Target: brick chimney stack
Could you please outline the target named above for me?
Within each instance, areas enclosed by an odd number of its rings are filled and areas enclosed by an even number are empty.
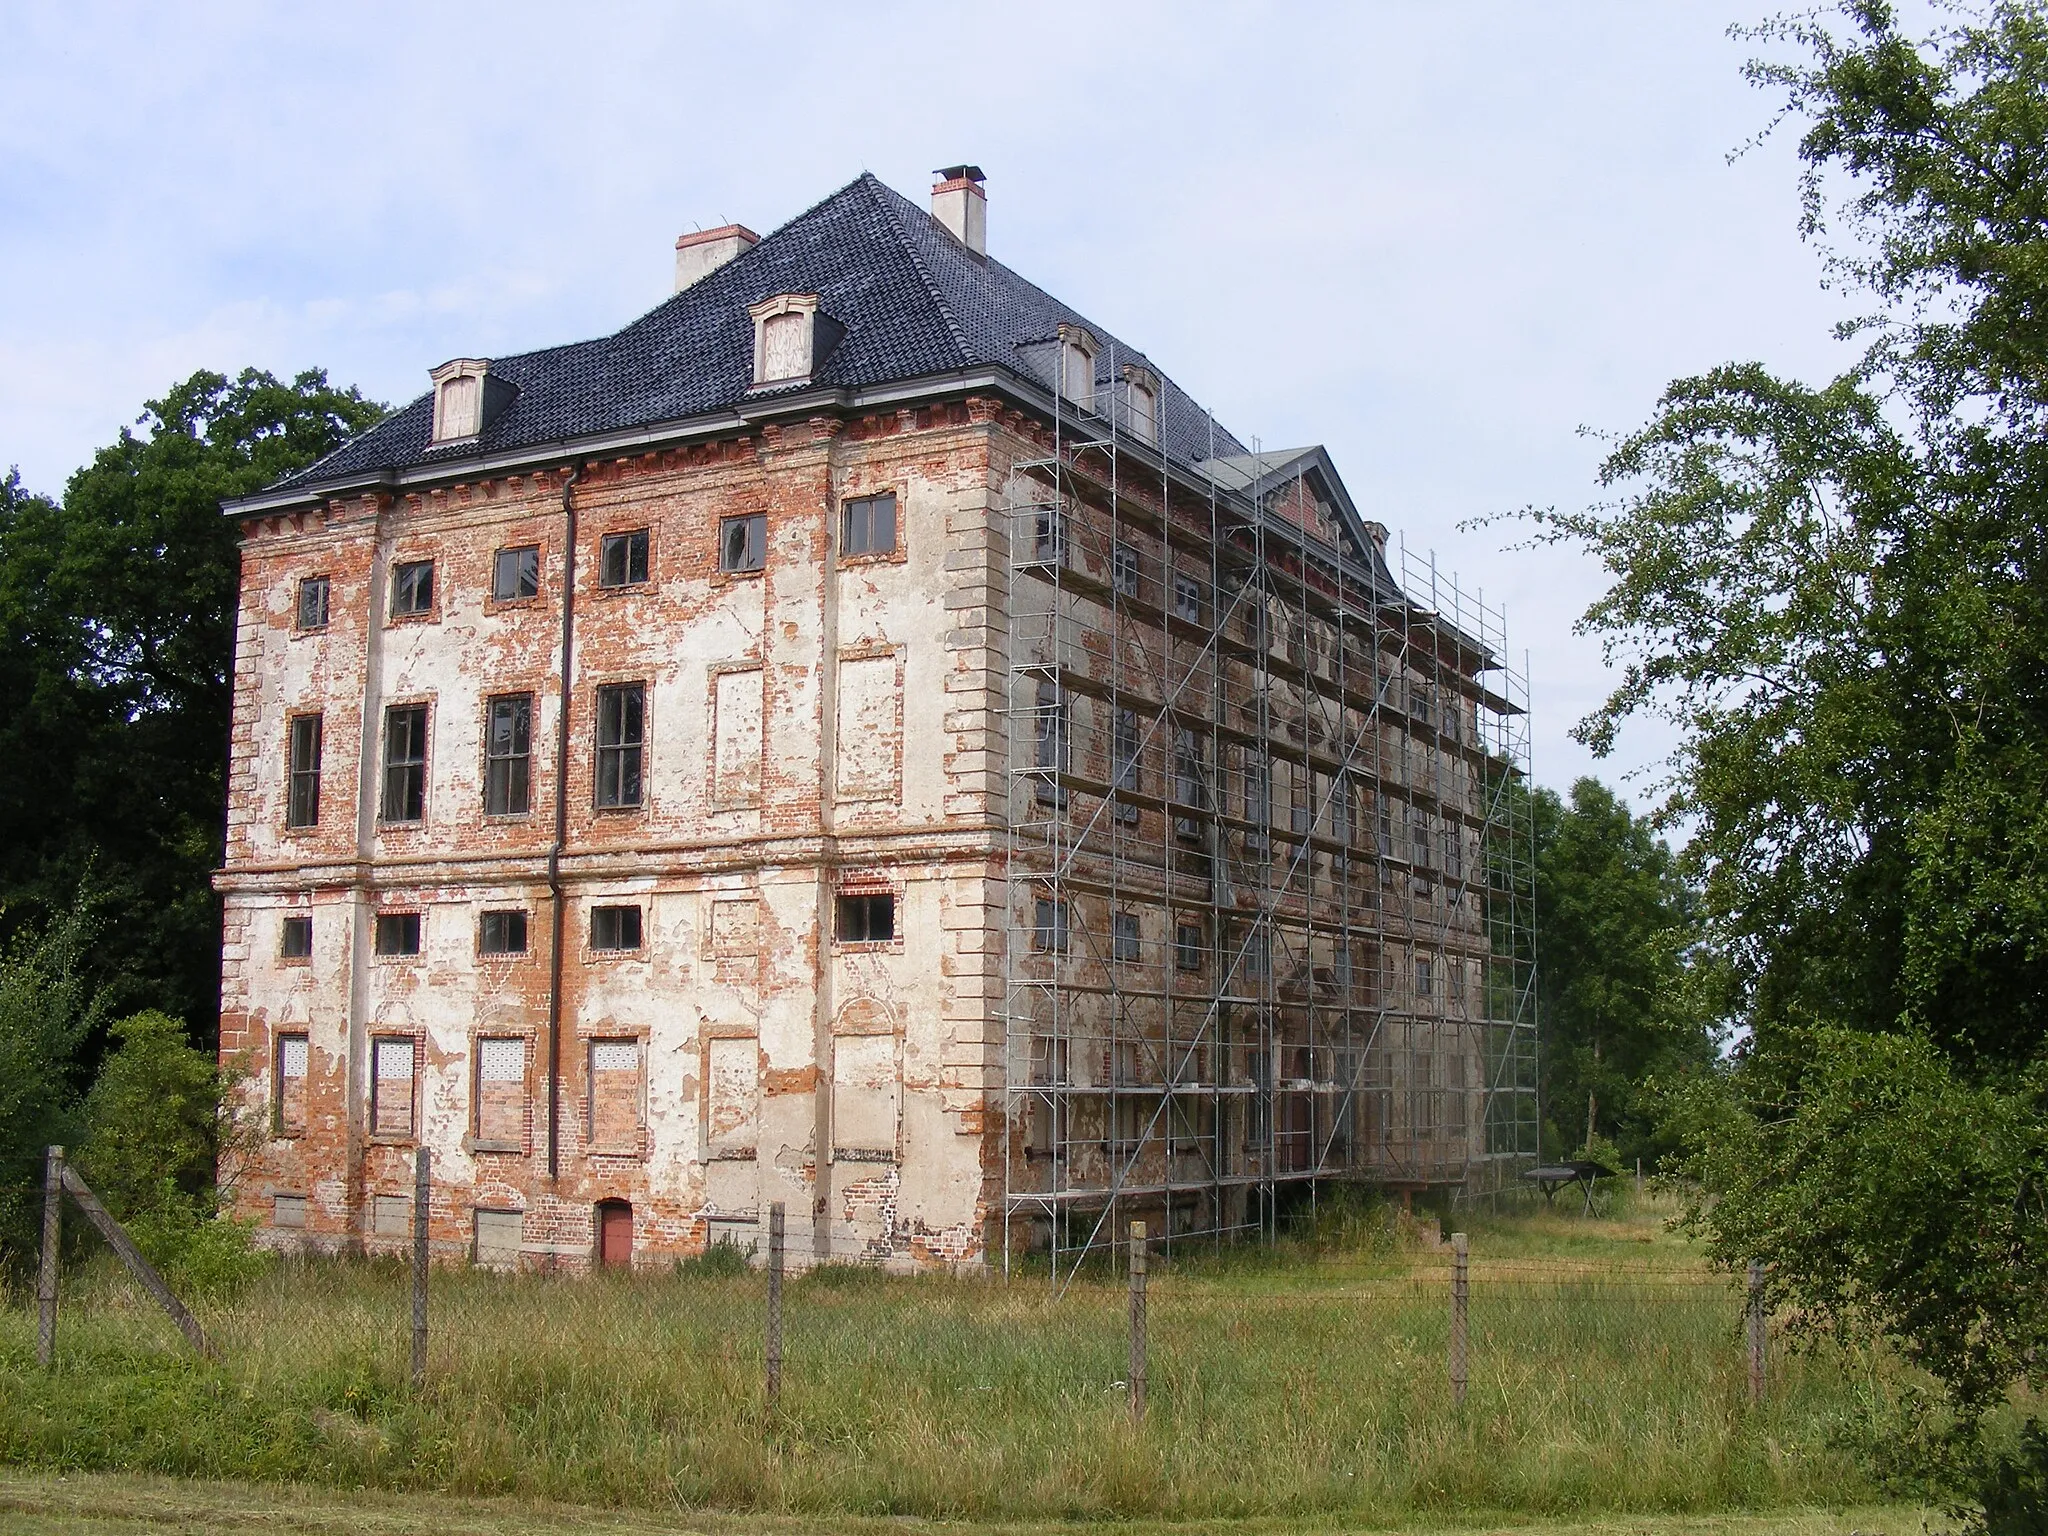
[[[978,166],[957,165],[938,169],[934,174],[940,178],[931,193],[931,213],[933,218],[974,255],[984,258],[987,254],[985,177]]]

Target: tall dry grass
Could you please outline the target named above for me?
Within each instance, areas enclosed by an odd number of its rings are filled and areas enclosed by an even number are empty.
[[[1456,1407],[1447,1386],[1448,1255],[1375,1241],[1295,1243],[1279,1254],[1188,1255],[1151,1276],[1150,1417],[1133,1429],[1124,1410],[1124,1294],[1115,1276],[1084,1277],[1059,1297],[1044,1277],[1003,1283],[823,1269],[788,1285],[784,1398],[771,1415],[762,1391],[763,1278],[700,1272],[568,1279],[436,1271],[429,1388],[408,1388],[406,1278],[400,1266],[359,1262],[285,1265],[231,1302],[201,1309],[224,1363],[201,1366],[123,1280],[96,1270],[67,1292],[56,1373],[34,1368],[32,1309],[0,1314],[0,1459],[16,1464],[524,1495],[578,1502],[951,1517],[1181,1517],[1321,1513],[1702,1511],[1837,1502],[1873,1493],[1842,1441],[1861,1406],[1893,1385],[1883,1371],[1834,1356],[1776,1353],[1769,1402],[1747,1407],[1738,1292],[1649,1225],[1547,1217],[1480,1225],[1475,1233],[1470,1398]]]

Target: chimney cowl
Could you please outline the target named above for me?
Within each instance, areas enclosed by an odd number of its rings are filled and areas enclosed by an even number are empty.
[[[985,258],[987,253],[985,178],[979,166],[960,164],[937,169],[934,173],[939,179],[931,191],[931,216],[974,256]]]
[[[675,243],[676,256],[674,291],[680,292],[759,244],[760,237],[744,225],[728,224],[712,229],[681,235]]]

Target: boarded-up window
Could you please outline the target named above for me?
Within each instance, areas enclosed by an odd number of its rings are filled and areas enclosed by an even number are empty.
[[[408,1137],[413,1132],[416,1065],[415,1041],[408,1037],[383,1037],[373,1043],[374,1072],[372,1090],[372,1133],[379,1136]]]
[[[835,1156],[869,1157],[894,1155],[896,1144],[899,1080],[896,1061],[896,1041],[893,1034],[838,1036],[834,1042],[833,1096],[833,1143]]]
[[[520,1211],[479,1209],[474,1212],[474,1260],[480,1266],[494,1268],[510,1268],[516,1266],[523,1241],[523,1215]]]
[[[382,1237],[403,1237],[410,1234],[412,1203],[406,1196],[380,1194],[373,1197],[373,1230],[375,1235]]]
[[[478,1041],[476,1134],[479,1144],[516,1147],[523,1143],[525,1110],[525,1041],[514,1038],[491,1038]]]
[[[589,1130],[591,1147],[602,1150],[637,1150],[641,1103],[641,1049],[637,1040],[599,1040],[589,1045]]]
[[[758,376],[763,382],[806,377],[811,370],[811,343],[812,317],[809,313],[796,312],[772,316],[765,321],[762,328],[763,355]]]
[[[711,936],[714,955],[721,957],[744,957],[756,953],[758,938],[758,903],[752,896],[744,899],[717,899],[712,902]]]
[[[304,1195],[277,1194],[273,1196],[273,1225],[282,1228],[302,1228],[306,1225],[308,1202]]]
[[[719,672],[715,677],[714,698],[713,804],[719,809],[758,805],[762,748],[762,672],[758,669]]]
[[[303,1033],[278,1036],[275,1087],[275,1129],[285,1134],[299,1134],[306,1128],[308,1075],[309,1071],[309,1040]]]
[[[759,1041],[751,1037],[711,1039],[708,1043],[708,1135],[713,1152],[751,1153],[755,1147],[759,1088]]]
[[[895,799],[900,791],[901,699],[897,683],[897,665],[893,655],[840,660],[837,723],[837,790],[841,800]]]

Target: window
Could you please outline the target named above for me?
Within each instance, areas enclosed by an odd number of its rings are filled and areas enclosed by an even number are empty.
[[[649,531],[644,528],[606,535],[601,539],[599,580],[602,587],[617,587],[646,583],[649,579]]]
[[[1095,361],[1096,347],[1093,337],[1078,326],[1063,324],[1059,327],[1060,393],[1083,412],[1092,412],[1095,407]]]
[[[1127,597],[1135,597],[1139,594],[1140,576],[1140,558],[1138,550],[1132,545],[1119,541],[1114,544],[1112,554],[1112,580],[1115,591]]]
[[[474,1133],[481,1144],[518,1149],[523,1143],[525,1131],[525,1042],[517,1038],[487,1038],[477,1041]]]
[[[306,1225],[307,1209],[307,1196],[281,1193],[273,1195],[273,1225],[280,1228],[302,1228]]]
[[[380,818],[388,822],[417,822],[424,817],[428,711],[424,704],[389,706],[385,716],[385,763]]]
[[[1044,772],[1037,782],[1036,797],[1043,804],[1064,805],[1065,792],[1057,777],[1070,769],[1070,740],[1067,704],[1056,681],[1041,679],[1036,687],[1036,739],[1035,766]]]
[[[1118,708],[1115,719],[1113,745],[1115,788],[1134,793],[1141,789],[1141,725],[1136,711],[1128,708]],[[1119,801],[1114,812],[1119,822],[1134,823],[1138,820],[1139,808],[1135,803]]]
[[[323,575],[302,578],[298,586],[296,612],[296,627],[301,630],[320,630],[326,628],[329,622],[331,583],[329,577]]]
[[[1461,1010],[1465,999],[1465,966],[1463,960],[1448,960],[1446,966],[1446,978],[1448,990],[1448,1000],[1453,1007]]]
[[[1134,913],[1116,913],[1113,918],[1113,956],[1115,960],[1135,962],[1141,959],[1142,953],[1141,930],[1138,916]]]
[[[1052,953],[1065,953],[1068,948],[1069,932],[1067,903],[1041,897],[1035,901],[1033,947],[1037,951]]]
[[[640,949],[642,944],[642,910],[637,904],[596,906],[591,909],[590,945],[593,950],[608,951],[630,951]]]
[[[1207,809],[1206,786],[1206,760],[1202,741],[1190,727],[1176,727],[1174,734],[1174,798],[1181,804],[1201,809]],[[1179,816],[1174,819],[1175,835],[1184,841],[1201,843],[1204,836],[1201,823],[1194,817]]]
[[[1441,831],[1442,865],[1446,878],[1453,882],[1463,882],[1463,844],[1460,830],[1454,820],[1446,817]]]
[[[302,1033],[290,1033],[277,1036],[274,1086],[273,1129],[281,1135],[301,1134],[306,1128],[307,1106],[307,1089],[310,1053],[308,1036]]]
[[[373,1196],[372,1214],[373,1222],[373,1235],[387,1237],[405,1237],[411,1233],[412,1202],[406,1196],[378,1194]]]
[[[1271,969],[1270,936],[1268,929],[1259,923],[1250,928],[1241,951],[1241,972],[1246,979],[1255,982],[1268,979]]]
[[[896,498],[892,492],[875,496],[846,500],[842,510],[841,553],[845,556],[893,553],[896,548]]]
[[[1309,771],[1299,766],[1293,766],[1291,773],[1291,829],[1298,834],[1307,834],[1312,830],[1315,800],[1315,780],[1321,776],[1312,777]]]
[[[1427,998],[1432,995],[1433,981],[1433,967],[1431,959],[1426,957],[1415,957],[1415,994],[1417,998]]]
[[[535,598],[539,590],[539,550],[537,545],[499,549],[494,556],[492,595],[495,600],[502,602]]]
[[[530,810],[530,771],[532,700],[531,694],[493,696],[487,703],[484,809],[487,815],[523,815]]]
[[[1197,579],[1177,574],[1174,579],[1173,608],[1175,616],[1192,623],[1201,623],[1203,616],[1203,600],[1201,586]]]
[[[1036,561],[1064,565],[1066,549],[1066,522],[1062,509],[1056,506],[1040,506],[1036,511],[1034,544]]]
[[[1412,861],[1418,870],[1430,862],[1429,818],[1426,813],[1411,805],[1409,812],[1413,855]]]
[[[1271,822],[1272,771],[1270,759],[1250,749],[1246,749],[1244,764],[1244,817],[1256,829],[1251,835],[1255,846],[1264,846],[1264,830]]]
[[[411,616],[428,614],[432,610],[434,599],[434,563],[430,560],[396,564],[393,572],[391,609],[394,616]]]
[[[371,1129],[374,1136],[409,1138],[413,1130],[416,1043],[411,1037],[377,1037],[373,1043],[373,1075],[371,1087]]]
[[[1175,962],[1178,970],[1190,973],[1202,970],[1204,929],[1198,924],[1179,923],[1176,930]]]
[[[839,894],[836,904],[835,937],[841,943],[872,943],[892,941],[895,937],[895,897],[891,894],[863,894]]]
[[[601,808],[632,808],[642,804],[645,739],[644,684],[635,683],[602,686],[598,690],[596,804]]]
[[[280,957],[286,959],[302,959],[310,957],[312,950],[312,922],[310,916],[287,916],[282,920],[279,951]]]
[[[593,1149],[637,1150],[642,1098],[641,1072],[642,1054],[639,1042],[633,1039],[592,1040],[589,1045],[589,1139]]]
[[[1148,380],[1133,377],[1128,383],[1128,422],[1131,433],[1140,441],[1149,445],[1156,445],[1158,439],[1156,391]]]
[[[509,955],[524,954],[528,948],[528,919],[524,910],[490,910],[481,913],[479,929],[479,953],[486,955]]]
[[[419,954],[421,949],[422,914],[418,912],[378,913],[375,922],[374,946],[376,954],[383,956],[407,956]]]
[[[323,737],[322,716],[317,713],[293,715],[289,721],[286,826],[293,828],[310,828],[318,825]]]
[[[1392,858],[1394,854],[1394,840],[1392,826],[1392,812],[1389,804],[1382,799],[1379,807],[1378,822],[1377,845],[1379,856],[1383,858]]]
[[[474,1262],[478,1267],[496,1269],[516,1269],[523,1247],[523,1215],[520,1211],[477,1208],[473,1213]]]
[[[723,572],[749,572],[762,570],[765,565],[765,514],[756,514],[725,518],[720,521],[719,564]]]

